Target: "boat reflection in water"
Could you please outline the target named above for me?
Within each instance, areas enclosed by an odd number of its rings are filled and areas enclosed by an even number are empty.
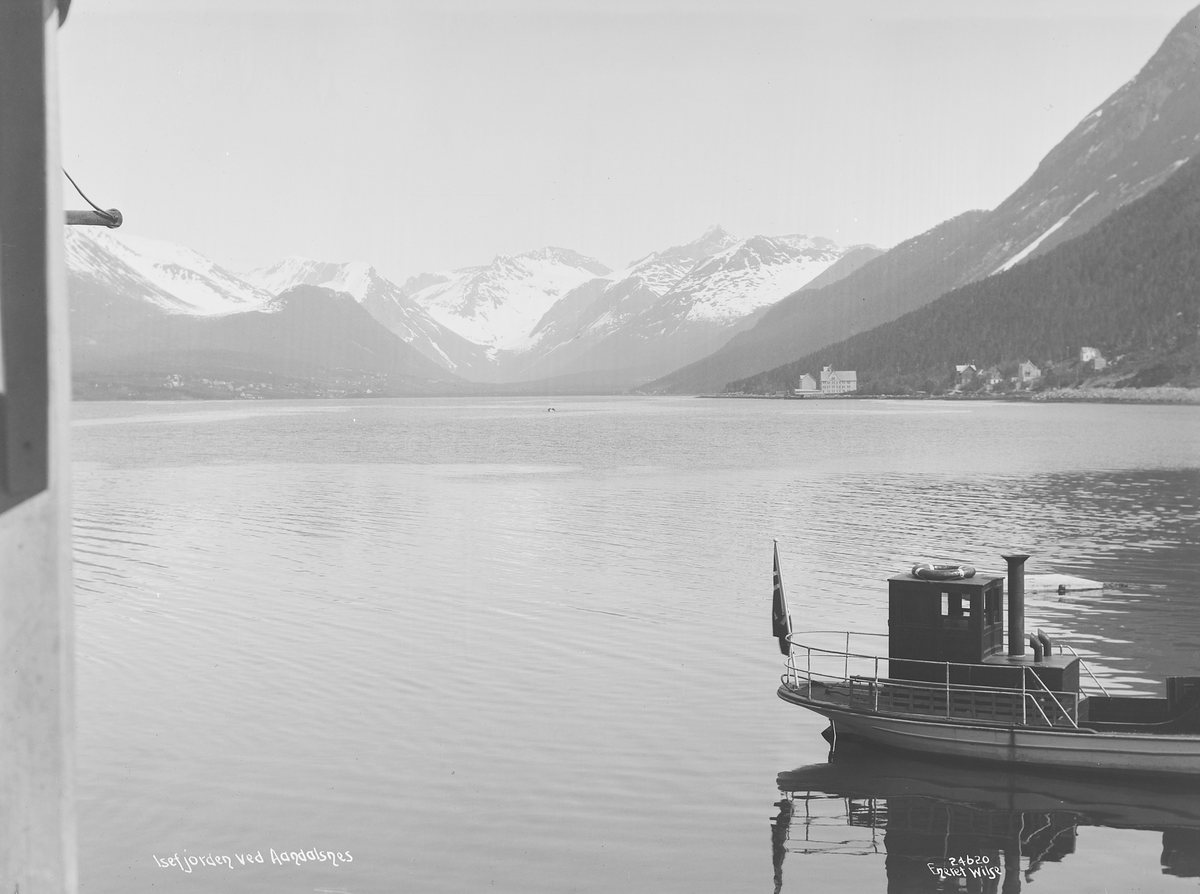
[[[846,742],[826,762],[779,774],[778,785],[783,796],[771,825],[776,894],[782,889],[784,859],[787,854],[885,854],[888,892],[1019,892],[1045,862],[1061,862],[1074,853],[1078,826],[1161,831],[1163,838],[1162,873],[1178,877],[1200,878],[1200,784],[1150,779],[1110,783],[1094,776],[1062,777],[905,757]]]

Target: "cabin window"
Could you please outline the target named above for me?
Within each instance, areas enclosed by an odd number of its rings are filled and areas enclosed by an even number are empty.
[[[941,592],[943,626],[949,628],[965,629],[969,623],[970,611],[969,602],[960,595]]]
[[[990,625],[1000,624],[1001,620],[1001,614],[1000,610],[1001,602],[1001,595],[999,589],[993,588],[986,593],[985,614],[985,624]]]

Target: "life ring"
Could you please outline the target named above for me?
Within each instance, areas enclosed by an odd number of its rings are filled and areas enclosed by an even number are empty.
[[[975,575],[975,567],[968,565],[935,565],[928,563],[918,563],[912,567],[912,576],[931,581],[942,581],[968,579]]]

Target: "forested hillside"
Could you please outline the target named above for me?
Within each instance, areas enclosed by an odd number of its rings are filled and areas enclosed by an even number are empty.
[[[1152,360],[1158,369],[1153,384],[1187,380],[1195,374],[1194,351],[1200,319],[1200,160],[1199,156],[1183,166],[1159,188],[1119,210],[1086,234],[1020,266],[954,290],[932,303],[898,319],[758,375],[729,383],[726,390],[765,393],[794,388],[801,372],[815,375],[824,366],[857,370],[860,392],[889,393],[945,383],[955,364],[972,363],[979,367],[1031,359],[1040,365],[1072,359],[1083,345],[1098,347],[1107,358],[1133,353],[1143,370]]]

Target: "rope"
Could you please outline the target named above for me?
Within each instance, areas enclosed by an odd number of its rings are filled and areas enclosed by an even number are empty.
[[[96,211],[105,219],[111,223],[116,223],[117,218],[106,210],[102,209],[86,196],[71,177],[64,167],[62,170],[64,175],[82,198]]]

